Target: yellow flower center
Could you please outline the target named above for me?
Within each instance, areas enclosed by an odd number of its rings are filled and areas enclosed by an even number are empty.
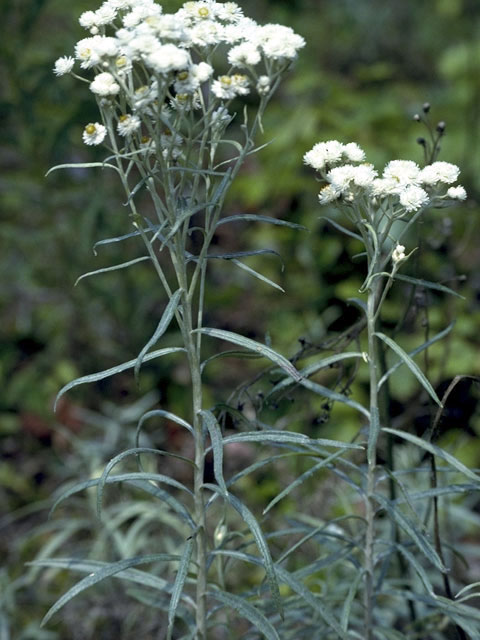
[[[141,143],[144,144],[148,144],[146,143],[150,142],[150,137],[146,136],[143,136],[141,139]]]
[[[90,123],[85,127],[85,131],[88,135],[92,135],[96,132],[96,128],[95,124]]]
[[[232,79],[230,76],[224,75],[219,78],[221,84],[223,85],[230,86],[232,83]]]
[[[120,56],[116,61],[116,66],[119,68],[125,67],[127,64],[127,58],[124,56]]]
[[[119,121],[123,123],[124,122],[128,120],[129,118],[129,116],[124,114],[119,117]]]
[[[148,87],[145,85],[144,85],[140,87],[135,91],[136,96],[137,95],[141,95],[145,94],[148,90]]]
[[[206,7],[202,7],[198,9],[198,15],[202,18],[207,18],[210,14],[209,9]]]
[[[188,94],[177,94],[176,99],[180,102],[186,102],[188,99]]]
[[[178,72],[177,79],[181,81],[186,81],[189,76],[189,75],[188,71],[183,71],[179,73]]]

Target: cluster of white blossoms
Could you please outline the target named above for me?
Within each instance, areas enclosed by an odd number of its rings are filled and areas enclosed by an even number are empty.
[[[268,97],[280,75],[288,68],[306,42],[289,27],[273,24],[261,25],[243,15],[242,9],[235,2],[217,2],[210,0],[187,2],[175,14],[164,13],[161,5],[153,0],[107,0],[95,11],[85,11],[78,21],[91,34],[76,44],[74,56],[63,56],[55,62],[54,73],[59,76],[72,73],[91,71],[90,89],[96,97],[104,117],[107,112],[114,118],[117,132],[139,148],[145,135],[153,136],[158,143],[167,130],[181,137],[178,113],[199,111],[199,119],[229,105],[229,101],[255,92],[262,98]],[[100,144],[102,128],[97,124],[88,124],[83,136],[87,144]],[[217,73],[212,64],[212,52],[220,68],[222,73]],[[92,126],[96,127],[97,134],[92,133]],[[231,118],[222,121],[228,124]]]
[[[449,186],[457,181],[460,171],[456,165],[447,162],[437,161],[421,169],[415,162],[408,160],[393,160],[386,165],[380,177],[373,165],[365,162],[365,152],[355,143],[344,144],[334,140],[316,144],[304,157],[304,162],[318,171],[326,184],[320,191],[319,198],[322,205],[334,202],[345,204],[367,199],[373,206],[391,212],[395,217],[418,211],[428,206],[438,204],[447,200],[466,200],[466,191],[461,185]]]

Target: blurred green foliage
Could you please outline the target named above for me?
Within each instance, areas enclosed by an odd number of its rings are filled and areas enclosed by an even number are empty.
[[[480,6],[476,0],[389,1],[381,0],[244,0],[244,12],[262,21],[289,24],[306,38],[308,45],[267,113],[261,142],[272,141],[260,154],[251,157],[232,190],[227,205],[228,212],[255,212],[283,218],[305,225],[310,232],[294,232],[265,225],[222,228],[217,241],[225,251],[268,247],[279,251],[285,263],[283,273],[275,258],[255,258],[249,263],[285,287],[285,296],[247,278],[230,264],[211,265],[207,323],[263,339],[268,331],[277,350],[293,356],[302,338],[315,346],[343,330],[359,315],[345,300],[356,295],[363,273],[352,268],[355,240],[346,239],[320,218],[314,175],[302,165],[302,155],[318,140],[357,141],[376,165],[393,158],[423,159],[415,137],[425,134],[411,118],[426,99],[432,103],[432,122],[445,119],[447,127],[441,158],[460,165],[469,200],[465,206],[427,214],[418,237],[408,243],[421,248],[413,268],[419,276],[458,288],[465,301],[418,294],[403,330],[407,345],[415,346],[423,336],[445,327],[456,316],[457,324],[447,343],[432,350],[428,365],[438,385],[459,373],[480,374],[480,274],[479,213],[480,181]],[[58,387],[75,377],[133,358],[155,326],[164,303],[149,269],[140,264],[129,270],[73,285],[79,274],[138,256],[136,243],[100,247],[96,258],[91,252],[95,241],[129,231],[114,178],[100,171],[70,171],[44,176],[53,164],[92,160],[99,151],[84,147],[80,134],[86,122],[96,119],[96,107],[87,89],[70,77],[55,79],[51,70],[56,57],[70,53],[82,33],[75,20],[82,11],[97,8],[92,0],[2,0],[3,35],[0,41],[0,198],[2,217],[0,248],[2,268],[0,358],[0,513],[9,514],[45,499],[64,480],[74,476],[68,440],[93,434],[80,405],[110,416],[139,397],[131,376],[120,376],[101,385],[78,389],[53,416],[52,402]],[[33,557],[47,534],[33,540],[24,534],[46,521],[44,509],[19,520],[0,519],[0,554],[9,554],[10,581],[20,579],[23,563]],[[15,581],[12,593],[18,588],[21,613],[13,617],[12,638],[78,637],[38,631],[38,622],[45,610],[46,595]],[[181,415],[187,375],[179,364],[172,369],[162,363],[142,375],[142,393],[155,388],[165,405]],[[337,407],[325,425],[321,400],[310,400],[291,418],[298,427],[337,438],[351,436],[353,427],[346,409]],[[223,360],[208,367],[212,401],[222,399],[253,370],[247,360]],[[480,466],[480,449],[470,445],[480,426],[474,389],[458,404],[472,409],[449,420],[471,464]],[[393,328],[404,311],[408,289],[399,288],[388,306],[384,321]],[[411,403],[416,387],[408,377],[397,376],[395,402]],[[274,478],[260,485],[245,487],[254,501],[262,502],[279,489]],[[3,595],[0,614],[13,606]],[[171,0],[163,6],[172,10],[181,4]],[[272,421],[279,414],[269,408]]]

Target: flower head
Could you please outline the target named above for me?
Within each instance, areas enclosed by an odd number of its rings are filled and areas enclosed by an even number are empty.
[[[396,265],[406,259],[405,251],[405,247],[403,245],[397,244],[397,245],[392,253],[392,261],[394,265]]]
[[[430,186],[435,185],[438,183],[450,184],[456,181],[458,178],[460,171],[459,167],[450,163],[441,161],[437,161],[432,164],[425,167],[422,170],[420,174],[420,179],[423,184]]]
[[[454,200],[459,200],[463,201],[467,198],[467,194],[465,189],[463,186],[459,185],[455,187],[450,187],[447,191],[447,197]]]
[[[70,56],[64,56],[56,60],[54,67],[54,71],[55,75],[60,76],[68,74],[71,72],[74,66],[75,62],[74,58]]]
[[[400,194],[399,200],[402,207],[404,207],[407,212],[415,212],[427,205],[429,201],[428,193],[423,189],[415,185],[409,185]]]
[[[113,75],[107,72],[105,72],[97,75],[94,80],[90,85],[90,90],[94,93],[102,97],[111,96],[118,94],[120,90],[120,86],[116,81]]]
[[[83,133],[83,139],[84,143],[90,146],[93,145],[97,145],[101,144],[104,140],[106,135],[106,130],[105,126],[98,123],[90,123],[85,126]]]

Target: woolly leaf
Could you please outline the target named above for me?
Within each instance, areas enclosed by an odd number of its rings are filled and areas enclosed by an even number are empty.
[[[190,537],[186,542],[182,557],[178,569],[173,587],[168,613],[168,619],[167,640],[171,639],[177,608],[181,598],[191,561],[194,543],[194,538]]]
[[[203,421],[203,424],[207,427],[210,437],[213,451],[214,469],[214,473],[217,484],[225,495],[227,494],[227,487],[223,475],[223,439],[221,429],[213,413],[207,410],[199,411]]]
[[[74,285],[75,287],[83,279],[104,273],[111,272],[127,268],[135,264],[146,261],[150,261],[152,259],[148,256],[144,256],[139,258],[123,263],[89,272],[82,275],[77,279]]]
[[[251,604],[244,598],[216,589],[208,593],[209,596],[236,611],[243,617],[255,626],[264,636],[268,640],[280,640],[279,636],[270,622]]]

